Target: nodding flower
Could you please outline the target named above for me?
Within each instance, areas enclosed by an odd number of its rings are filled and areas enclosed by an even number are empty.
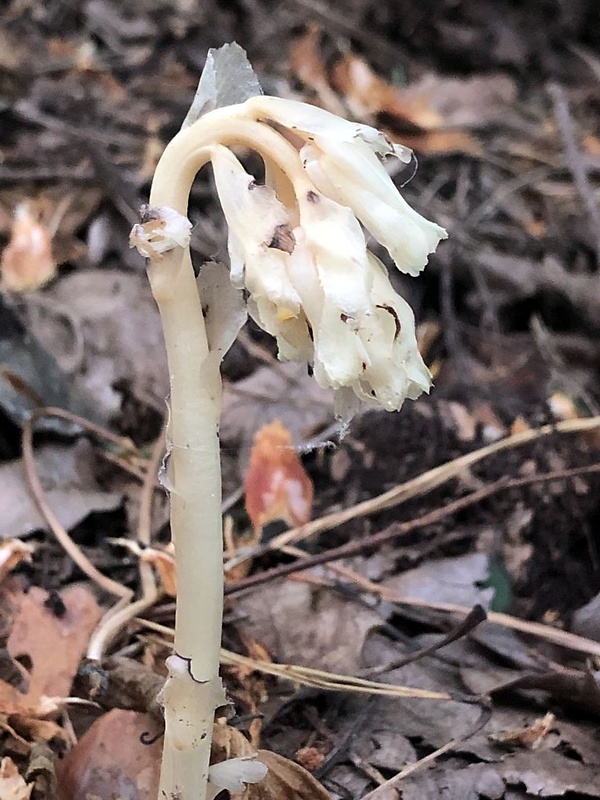
[[[262,328],[276,337],[280,360],[308,361],[319,384],[334,390],[337,415],[347,420],[361,402],[379,405],[389,410],[398,410],[406,398],[414,399],[431,387],[431,376],[418,351],[412,309],[393,289],[386,268],[367,248],[365,229],[386,248],[399,271],[417,276],[446,231],[420,215],[403,199],[383,165],[384,158],[395,157],[408,164],[412,151],[391,143],[375,128],[348,121],[304,103],[260,95],[207,113],[177,136],[166,149],[196,154],[202,163],[211,162],[219,199],[227,222],[230,276],[234,285],[247,291],[249,313]],[[153,208],[146,223],[135,227],[130,242],[152,259],[189,241],[188,230],[172,208]],[[261,185],[249,174],[231,148],[237,145],[255,150],[265,162],[265,180]]]

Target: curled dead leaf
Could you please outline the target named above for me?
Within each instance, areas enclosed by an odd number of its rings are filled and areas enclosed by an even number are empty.
[[[257,753],[250,743],[240,731],[226,724],[215,723],[213,727],[213,737],[211,747],[211,764],[218,763],[229,759],[243,757],[253,757]]]
[[[14,569],[24,560],[29,561],[34,550],[32,546],[17,539],[11,539],[0,544],[0,583]]]
[[[16,206],[9,242],[2,254],[0,265],[2,274],[1,284],[4,289],[20,292],[36,289],[48,282],[55,275],[57,266],[52,250],[52,237],[47,225],[41,220],[30,203],[24,202]]]
[[[177,580],[176,563],[173,553],[150,547],[141,552],[140,561],[151,564],[156,571],[160,582],[160,587],[163,592],[170,597],[176,597],[177,593]]]
[[[493,739],[503,744],[513,746],[517,746],[533,750],[538,748],[542,744],[543,740],[552,729],[556,722],[556,719],[553,713],[549,712],[542,717],[537,719],[530,724],[521,729],[501,734],[493,737]]]
[[[27,784],[19,773],[16,766],[10,757],[4,757],[0,763],[0,797],[4,800],[29,800],[33,788],[33,784]]]
[[[243,796],[244,800],[330,800],[330,795],[322,785],[302,766],[274,752],[259,749],[258,759],[268,767],[267,777],[259,783],[249,786]]]
[[[246,509],[256,532],[261,531],[266,523],[276,520],[284,520],[291,528],[303,524],[311,519],[313,498],[313,485],[294,447],[291,433],[282,422],[277,420],[262,427],[256,434],[245,481]]]
[[[325,758],[324,754],[314,747],[307,746],[301,748],[296,752],[295,757],[299,764],[305,769],[312,773],[322,765]]]

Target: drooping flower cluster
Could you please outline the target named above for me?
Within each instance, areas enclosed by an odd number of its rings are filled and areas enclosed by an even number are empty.
[[[396,157],[407,164],[412,154],[406,148],[390,143],[383,134],[369,126],[349,122],[323,110],[298,102],[259,95],[239,104],[207,113],[185,132],[226,129],[224,136],[216,135],[206,148],[213,168],[218,195],[228,224],[228,244],[232,283],[248,292],[248,310],[260,326],[276,338],[281,360],[305,360],[312,364],[319,385],[334,389],[338,413],[349,418],[359,402],[376,403],[390,410],[399,409],[406,397],[413,399],[430,388],[430,374],[418,351],[412,309],[394,290],[384,266],[367,248],[364,228],[386,247],[398,270],[417,276],[446,232],[414,211],[401,196],[382,163],[386,157]],[[254,148],[265,162],[265,183],[259,185],[229,148],[237,143]]]

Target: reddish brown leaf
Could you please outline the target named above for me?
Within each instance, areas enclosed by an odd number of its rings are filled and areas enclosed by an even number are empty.
[[[32,546],[17,539],[10,539],[0,544],[0,583],[23,560],[29,561],[34,550]]]
[[[309,521],[312,513],[313,485],[303,466],[299,456],[294,448],[291,433],[280,421],[276,420],[260,429],[255,438],[245,482],[246,509],[256,531],[261,530],[266,523],[275,520],[283,520],[292,527]]]
[[[141,561],[151,564],[157,572],[160,582],[160,587],[165,594],[171,597],[176,597],[177,593],[177,575],[175,559],[173,553],[165,550],[159,550],[155,548],[146,548],[142,553],[140,557]]]
[[[52,251],[52,239],[49,229],[39,218],[29,203],[20,203],[16,208],[9,242],[2,254],[0,267],[2,271],[1,285],[6,289],[19,292],[35,289],[45,284],[55,275],[57,266]]]
[[[61,697],[68,696],[73,678],[92,632],[100,620],[101,612],[96,600],[89,590],[82,586],[74,585],[62,591],[60,595],[50,596],[44,590],[34,587],[22,599],[8,642],[8,650],[13,658],[24,657],[32,665],[28,692],[26,696],[28,704],[36,703],[41,697]]]
[[[100,800],[112,800],[117,797],[126,800],[155,800],[158,792],[158,778],[162,743],[160,738],[150,744],[144,743],[144,733],[148,739],[156,738],[156,724],[150,716],[115,708],[101,717],[95,722],[78,743],[56,767],[61,796],[65,800],[77,800],[91,796],[96,797]]]
[[[325,789],[308,771],[298,764],[276,753],[260,749],[258,753],[258,759],[267,766],[269,770],[265,779],[256,784],[249,786],[244,796],[245,800],[330,800],[330,795]]]
[[[29,800],[33,786],[33,784],[26,784],[20,775],[15,764],[9,757],[4,757],[0,764],[0,797],[4,800]]]

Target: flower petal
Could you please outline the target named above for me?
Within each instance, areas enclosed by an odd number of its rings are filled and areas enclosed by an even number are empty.
[[[345,316],[336,305],[326,302],[315,335],[314,375],[320,385],[336,389],[351,384],[360,378],[369,359],[369,354],[360,338],[357,325],[354,320]]]
[[[372,126],[348,121],[328,111],[302,102],[268,96],[258,96],[249,99],[244,105],[248,112],[255,118],[265,117],[292,131],[302,134],[306,140],[314,136],[323,136],[335,142],[351,142],[362,140],[376,153],[382,156],[390,155],[395,156],[405,163],[409,163],[413,152],[404,146],[391,143],[382,132]]]
[[[373,236],[385,246],[401,271],[416,275],[423,269],[427,262],[428,256],[447,235],[444,229],[418,214],[402,197],[382,164],[365,142],[341,143],[334,145],[324,137],[316,137],[314,142],[303,146],[301,153],[305,168],[311,179],[321,191],[352,210]]]
[[[375,318],[371,330],[361,330],[361,337],[369,340],[367,344],[370,358],[369,364],[357,389],[360,397],[371,402],[375,400],[389,410],[398,410],[406,398],[415,399],[423,392],[428,392],[431,385],[431,376],[418,350],[415,331],[414,316],[409,304],[395,292],[383,266],[372,254],[370,260],[373,266],[374,275],[372,296],[375,308]],[[375,335],[379,326],[379,336]]]
[[[370,305],[371,269],[368,262],[366,243],[362,230],[351,210],[316,191],[309,190],[307,194],[298,197],[300,212],[300,221],[307,245],[314,260],[321,285],[326,298],[339,307],[340,312],[350,315],[366,312]]]
[[[237,158],[225,147],[216,145],[213,149],[212,161],[217,189],[229,231],[229,247],[232,266],[232,280],[237,284],[241,281],[257,302],[265,299],[272,305],[272,313],[276,316],[281,313],[296,316],[300,310],[300,299],[287,274],[286,263],[288,252],[295,246],[286,211],[270,187],[257,185],[253,177],[246,172]],[[263,304],[263,310],[266,315],[269,305]]]

